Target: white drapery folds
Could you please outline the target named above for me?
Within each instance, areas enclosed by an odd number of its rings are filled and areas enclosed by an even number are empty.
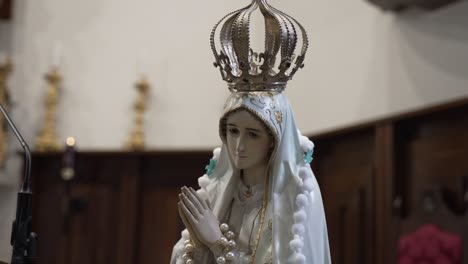
[[[268,257],[266,252],[271,252],[272,262],[276,264],[331,264],[326,223],[322,199],[318,184],[308,162],[314,147],[313,143],[299,133],[296,126],[293,114],[288,101],[284,94],[277,92],[234,92],[229,97],[224,108],[224,113],[220,121],[220,134],[224,146],[214,151],[214,158],[216,165],[211,174],[202,176],[199,180],[200,188],[199,193],[210,200],[215,214],[221,222],[225,220],[230,203],[238,185],[239,172],[233,165],[229,157],[226,146],[224,123],[227,115],[232,112],[241,109],[245,109],[261,120],[271,131],[275,139],[275,146],[269,162],[269,186],[265,189],[268,193],[267,222],[272,222],[272,240],[260,236],[254,263],[263,264]],[[171,263],[175,264],[184,263],[180,256],[183,249],[183,238],[174,247]],[[203,264],[216,263],[210,252],[205,252],[200,260]],[[262,234],[268,232],[269,224],[264,224]],[[183,236],[188,237],[185,230]]]

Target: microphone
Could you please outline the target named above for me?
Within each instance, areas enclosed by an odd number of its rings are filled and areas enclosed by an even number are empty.
[[[25,172],[24,181],[21,189],[18,193],[16,213],[16,217],[13,223],[12,229],[11,240],[10,242],[13,248],[11,262],[11,264],[19,264],[28,263],[29,259],[37,256],[37,234],[31,231],[32,221],[32,194],[30,173],[31,171],[31,155],[29,147],[17,129],[10,117],[1,104],[0,105],[0,109],[10,127],[19,141],[25,152]]]

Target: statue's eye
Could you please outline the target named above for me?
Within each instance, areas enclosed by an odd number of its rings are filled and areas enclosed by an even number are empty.
[[[255,139],[259,137],[259,135],[257,133],[253,132],[248,132],[249,137],[254,138]]]
[[[239,134],[239,130],[236,128],[229,128],[228,130],[229,134],[235,135]]]

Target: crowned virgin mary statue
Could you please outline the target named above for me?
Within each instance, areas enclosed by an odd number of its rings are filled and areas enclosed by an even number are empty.
[[[314,144],[298,131],[289,103],[283,92],[287,83],[303,64],[308,42],[305,30],[295,19],[276,9],[263,0],[253,0],[250,5],[227,15],[216,24],[211,35],[211,45],[215,58],[215,65],[219,69],[231,92],[226,102],[219,123],[219,134],[223,144],[214,151],[214,155],[206,174],[199,178],[199,190],[183,187],[178,205],[180,216],[186,227],[181,238],[174,247],[170,264],[225,264],[285,264],[289,263],[308,264],[331,264],[326,223],[322,199],[319,187],[310,166]],[[249,36],[250,15],[259,9],[265,20],[265,50],[261,53],[253,52],[250,47]]]

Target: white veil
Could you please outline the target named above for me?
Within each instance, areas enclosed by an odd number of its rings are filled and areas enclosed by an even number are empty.
[[[273,263],[278,264],[292,263],[323,264],[331,264],[326,223],[322,199],[319,187],[309,164],[305,159],[306,153],[312,154],[314,144],[299,133],[297,129],[292,111],[285,95],[277,92],[233,92],[225,104],[224,114],[220,120],[220,135],[225,144],[225,131],[223,131],[223,123],[227,114],[238,109],[245,109],[263,121],[273,134],[276,142],[270,162],[270,179],[268,209],[272,212],[273,228],[272,250],[273,256]],[[215,214],[222,221],[225,216],[235,188],[239,179],[237,170],[233,167],[224,143],[222,148],[214,151],[214,159],[217,163],[211,174],[199,178],[200,192],[210,200]],[[260,241],[259,248],[265,251],[269,241]],[[259,254],[256,258],[255,263],[260,263],[261,257]]]

